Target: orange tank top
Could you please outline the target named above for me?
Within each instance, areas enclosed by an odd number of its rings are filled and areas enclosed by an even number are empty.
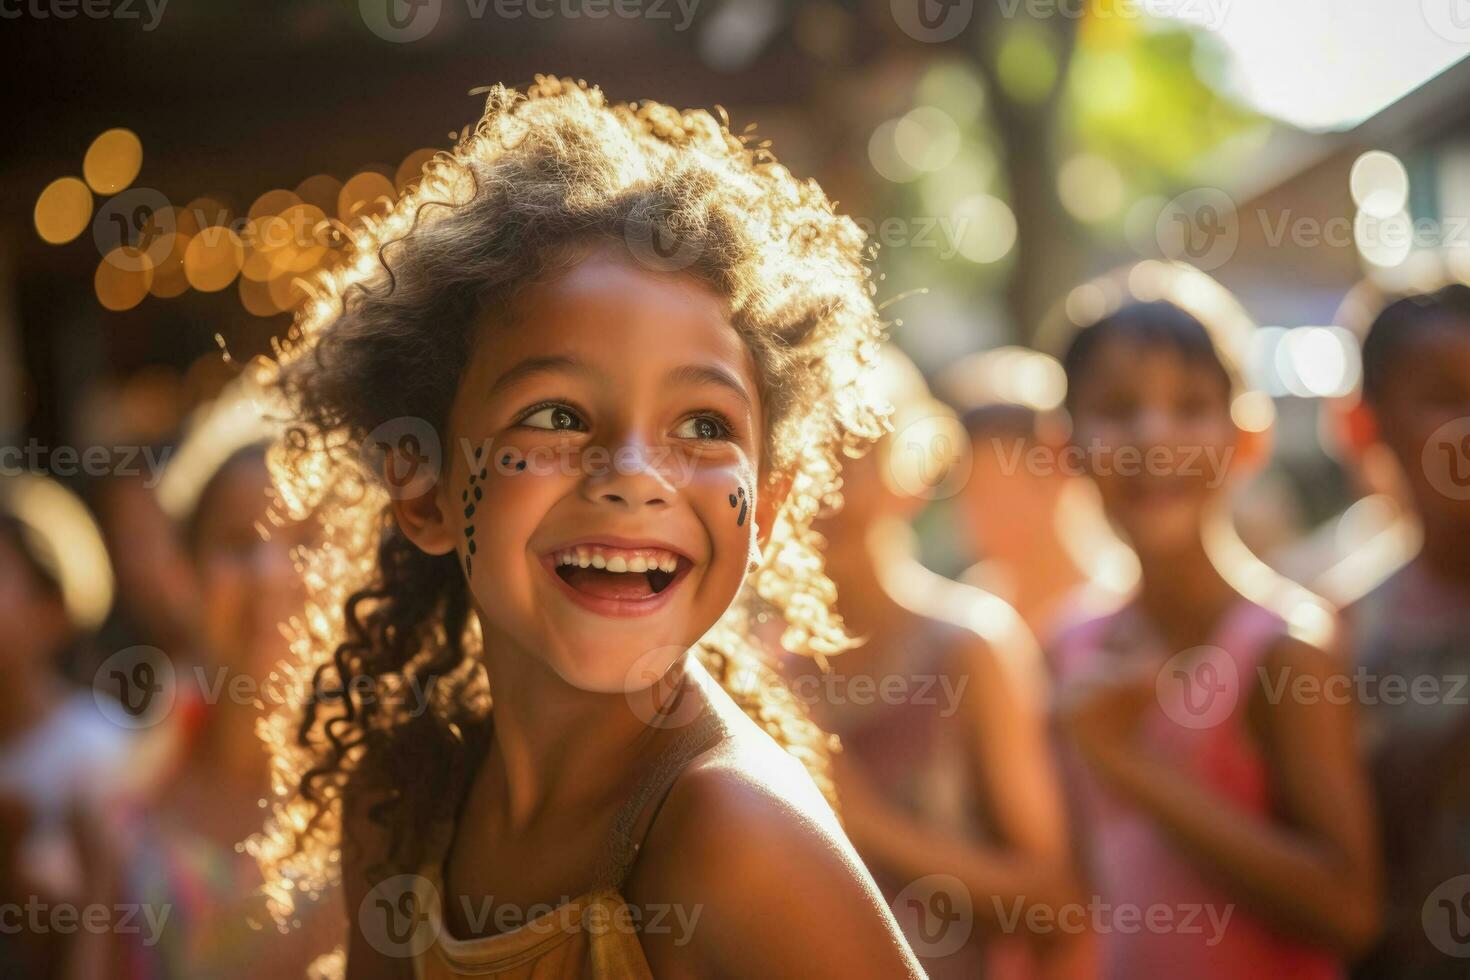
[[[447,828],[417,881],[417,905],[426,934],[413,961],[417,980],[451,980],[469,977],[509,980],[652,980],[637,933],[638,918],[620,893],[656,814],[684,766],[724,735],[725,726],[716,712],[707,710],[660,755],[615,816],[614,829],[593,887],[581,895],[538,915],[511,930],[480,938],[460,939],[450,935],[442,916],[443,863],[453,829]]]

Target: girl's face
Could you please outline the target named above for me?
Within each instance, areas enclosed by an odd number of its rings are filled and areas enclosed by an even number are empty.
[[[194,557],[198,575],[204,637],[214,664],[262,680],[290,650],[280,626],[301,609],[306,597],[304,585],[290,555],[294,548],[314,544],[316,525],[309,521],[276,526],[268,520],[270,477],[264,458],[249,456],[230,461],[207,486],[196,521]],[[261,536],[261,527],[270,529],[268,536]]]
[[[739,590],[756,547],[756,496],[763,423],[753,356],[730,323],[724,300],[691,278],[651,272],[609,253],[593,252],[562,274],[528,288],[516,303],[514,327],[484,329],[463,377],[451,412],[447,472],[434,491],[447,545],[455,548],[480,612],[488,648],[511,647],[541,659],[569,683],[584,690],[611,692],[645,688],[718,620]]]
[[[1140,551],[1169,552],[1198,539],[1215,495],[1224,485],[1239,433],[1229,413],[1229,386],[1215,366],[1170,349],[1117,336],[1101,344],[1079,380],[1073,399],[1073,433],[1071,450],[1094,479],[1108,516]]]

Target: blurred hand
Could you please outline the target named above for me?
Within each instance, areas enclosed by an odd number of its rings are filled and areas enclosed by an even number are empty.
[[[1056,716],[1062,730],[1083,750],[1101,747],[1111,748],[1125,745],[1133,740],[1148,709],[1157,703],[1156,664],[1134,660],[1110,663],[1107,668],[1066,682],[1059,690],[1056,703]]]

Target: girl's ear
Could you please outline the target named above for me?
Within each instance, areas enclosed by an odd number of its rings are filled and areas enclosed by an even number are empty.
[[[433,555],[446,554],[454,550],[458,539],[455,532],[454,511],[445,507],[440,498],[441,480],[436,480],[425,489],[409,494],[393,494],[391,504],[398,525],[406,537],[424,552]],[[397,463],[391,449],[385,455],[383,463],[386,472],[392,474]]]
[[[763,553],[769,541],[776,514],[790,492],[793,482],[792,473],[775,473],[769,475],[762,481],[754,516],[757,531],[756,546]]]

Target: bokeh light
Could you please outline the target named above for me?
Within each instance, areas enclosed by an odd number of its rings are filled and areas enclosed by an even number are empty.
[[[1371,150],[1359,156],[1352,166],[1349,177],[1350,192],[1353,200],[1363,212],[1374,218],[1383,219],[1391,218],[1406,208],[1409,190],[1408,173],[1403,163],[1392,154],[1379,150]]]
[[[153,279],[153,263],[146,253],[132,246],[122,245],[112,250],[100,261],[94,274],[94,289],[101,306],[112,311],[123,311],[135,307],[148,295]]]
[[[387,177],[374,171],[365,171],[355,175],[345,183],[339,195],[337,207],[337,217],[345,223],[385,214],[396,196],[394,185]]]
[[[1064,207],[1077,219],[1089,223],[1098,223],[1113,217],[1121,210],[1125,201],[1126,187],[1122,176],[1112,162],[1093,154],[1083,153],[1072,157],[1063,163],[1058,172],[1058,193]]]
[[[106,131],[95,138],[86,152],[83,164],[83,174],[87,183],[96,193],[104,195],[114,194],[130,186],[142,167],[142,145],[136,134],[126,129],[117,128]]]
[[[34,224],[42,240],[52,244],[62,244],[72,241],[86,229],[92,216],[93,197],[87,185],[75,177],[63,177],[50,183],[38,197],[34,211]]]
[[[202,292],[213,292],[223,289],[234,281],[244,262],[244,248],[238,235],[230,228],[214,226],[202,230],[188,242],[184,257],[184,266],[187,279],[192,287]]]
[[[1017,224],[1014,214],[1005,202],[990,194],[979,194],[966,199],[960,203],[954,214],[960,254],[969,261],[979,264],[986,264],[998,261],[1010,253],[1017,239]]]

